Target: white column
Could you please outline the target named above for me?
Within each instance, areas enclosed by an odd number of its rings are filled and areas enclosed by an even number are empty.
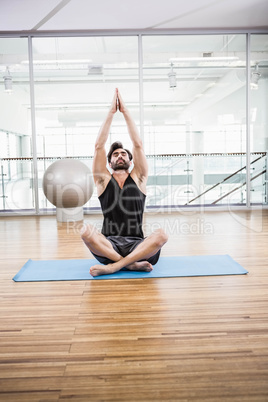
[[[204,188],[204,156],[194,156],[193,159],[193,174],[192,176],[193,180],[192,184],[196,195],[202,193],[202,192]],[[194,154],[199,153],[203,153],[204,151],[204,133],[201,131],[196,131],[192,133],[192,153]],[[202,202],[201,201],[201,197],[199,200],[198,198],[198,203]]]

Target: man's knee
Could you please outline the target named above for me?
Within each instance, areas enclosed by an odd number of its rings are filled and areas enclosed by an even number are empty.
[[[161,228],[159,229],[158,229],[154,232],[155,238],[156,246],[160,248],[168,241],[168,236],[165,231]]]
[[[81,237],[83,241],[89,243],[87,242],[93,241],[97,234],[95,227],[91,225],[84,225],[81,230],[80,233]]]

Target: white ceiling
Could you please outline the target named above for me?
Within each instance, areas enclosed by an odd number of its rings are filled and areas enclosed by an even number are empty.
[[[184,2],[176,0],[90,0],[0,0],[0,32],[23,31],[31,32],[52,31],[82,31],[93,30],[93,35],[48,36],[44,38],[34,38],[32,42],[33,50],[35,89],[35,105],[38,112],[38,123],[47,127],[60,125],[71,126],[78,123],[101,121],[110,101],[114,88],[118,86],[138,119],[139,82],[138,69],[138,38],[134,35],[124,35],[122,31],[129,30],[148,32],[164,29],[193,30],[223,29],[223,34],[215,35],[173,35],[145,36],[143,42],[143,73],[145,118],[162,121],[181,119],[184,114],[190,113],[196,115],[217,102],[221,99],[240,90],[245,90],[246,80],[246,35],[230,30],[264,30],[268,33],[268,0],[189,0]],[[1,127],[18,132],[23,132],[21,127],[10,127],[10,118],[4,125],[2,117],[9,112],[16,102],[28,109],[30,105],[29,86],[28,45],[27,38],[1,38],[0,43],[0,81]],[[253,35],[252,42],[251,64],[253,68],[259,62],[261,76],[260,85],[266,85],[267,79],[268,42],[266,35]],[[235,56],[236,61],[214,61],[210,59],[195,61],[178,61],[173,65],[177,76],[177,87],[170,90],[168,74],[170,73],[172,57],[186,58],[201,57],[205,53],[210,53],[214,56]],[[3,90],[7,66],[13,79],[13,96],[8,96]],[[121,30],[122,35],[94,35],[94,33],[103,30]],[[100,72],[88,70],[91,65],[99,68]],[[69,64],[60,63],[61,59],[75,62]]]
[[[123,30],[132,29],[136,30],[157,29],[246,29],[268,29],[268,0],[190,0],[186,1],[176,0],[73,0],[0,0],[0,31],[43,31],[50,30],[54,31],[67,30]]]

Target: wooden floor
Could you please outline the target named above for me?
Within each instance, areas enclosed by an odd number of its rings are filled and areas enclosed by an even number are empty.
[[[1,401],[201,401],[268,401],[268,210],[251,211],[205,212],[148,213],[145,217],[145,232],[161,226],[169,233],[170,238],[161,255],[186,255],[229,254],[250,272],[246,275],[227,276],[96,281],[15,283],[11,279],[28,259],[54,259],[91,258],[90,254],[80,240],[79,225],[66,224],[58,225],[54,217],[0,217],[0,224],[0,397]],[[101,215],[86,215],[85,220],[100,227]]]

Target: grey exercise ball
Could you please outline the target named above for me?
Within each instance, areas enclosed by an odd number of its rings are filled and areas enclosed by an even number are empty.
[[[43,190],[46,197],[52,204],[58,208],[73,208],[82,206],[91,198],[93,191],[93,183],[91,171],[84,163],[78,160],[70,159],[62,159],[51,164],[44,173],[43,182]]]

